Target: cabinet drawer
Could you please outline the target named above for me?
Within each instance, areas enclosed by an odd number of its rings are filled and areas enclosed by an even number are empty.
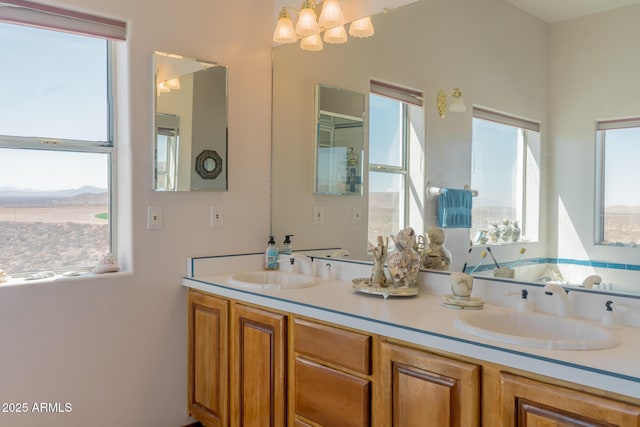
[[[297,357],[295,361],[295,414],[324,426],[361,427],[370,426],[370,416],[371,386],[369,381],[364,379],[335,370],[301,358]]]
[[[341,366],[366,375],[371,374],[371,336],[344,330],[299,319],[294,320],[294,351],[324,361]]]

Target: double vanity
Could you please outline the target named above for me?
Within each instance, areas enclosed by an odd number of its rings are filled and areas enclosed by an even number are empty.
[[[190,259],[183,285],[189,288],[189,414],[207,426],[252,425],[258,420],[271,420],[271,425],[315,426],[424,425],[480,426],[549,425],[539,423],[554,422],[563,425],[640,426],[640,377],[638,328],[627,326],[605,327],[599,320],[605,311],[605,296],[596,293],[571,291],[571,316],[555,316],[555,295],[546,295],[543,288],[484,278],[475,280],[473,295],[487,302],[482,310],[457,310],[444,307],[442,296],[450,292],[448,273],[420,272],[420,293],[414,297],[385,297],[355,292],[350,279],[369,276],[371,264],[319,258],[314,259],[315,277],[308,274],[261,271],[263,254]],[[517,311],[518,297],[509,295],[527,287],[533,311]]]

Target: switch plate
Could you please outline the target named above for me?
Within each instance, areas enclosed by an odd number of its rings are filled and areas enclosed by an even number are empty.
[[[224,223],[224,218],[223,205],[210,205],[210,226],[214,228],[222,227]]]
[[[354,225],[359,224],[360,224],[361,220],[361,208],[359,207],[353,207],[352,210],[352,222]]]
[[[321,206],[314,206],[313,219],[313,224],[318,225],[323,225],[324,223],[324,208]]]
[[[147,230],[158,230],[162,228],[162,206],[148,206]]]

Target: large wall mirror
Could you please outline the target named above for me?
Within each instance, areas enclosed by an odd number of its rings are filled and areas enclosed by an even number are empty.
[[[154,59],[156,99],[155,106],[154,184],[155,191],[227,191],[227,177],[227,68],[216,63],[188,58],[177,55],[155,52]]]
[[[540,122],[541,126],[540,225],[538,240],[497,246],[492,249],[498,259],[507,262],[517,259],[521,248],[526,247],[526,259],[561,258],[638,266],[639,247],[597,245],[594,231],[596,218],[596,121],[640,116],[637,101],[640,97],[640,57],[635,41],[640,39],[640,3],[549,24],[506,0],[422,0],[372,17],[376,32],[370,39],[351,39],[344,45],[326,45],[321,52],[303,52],[296,44],[274,47],[273,58],[272,235],[295,234],[294,248],[303,249],[345,247],[354,259],[371,259],[367,252],[368,186],[365,178],[362,197],[333,197],[313,192],[315,145],[314,88],[320,84],[367,94],[371,79],[392,83],[424,93],[424,134],[416,137],[425,147],[424,164],[425,180],[439,187],[461,188],[471,181],[472,104]],[[439,89],[462,88],[468,111],[439,117],[435,103]],[[470,239],[467,229],[446,229],[447,245],[454,255],[451,270],[461,270]],[[623,268],[603,277],[614,292],[640,292],[640,280]],[[430,202],[419,192],[415,196],[426,227],[436,224],[436,200]],[[323,206],[324,224],[313,224],[313,213],[316,206]],[[368,129],[365,129],[364,170],[366,179]],[[358,223],[352,214],[357,208],[363,213]],[[477,262],[475,250],[469,263]],[[365,95],[365,112],[370,103]]]

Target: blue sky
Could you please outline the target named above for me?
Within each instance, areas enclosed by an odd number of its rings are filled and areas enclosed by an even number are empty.
[[[0,135],[7,135],[100,141],[107,140],[107,106],[106,41],[95,38],[74,36],[69,34],[0,23],[0,51],[4,52],[0,73]],[[40,189],[58,189],[75,188],[85,185],[108,188],[108,156],[103,154],[68,153],[37,150],[1,149],[0,154],[0,186]]]

